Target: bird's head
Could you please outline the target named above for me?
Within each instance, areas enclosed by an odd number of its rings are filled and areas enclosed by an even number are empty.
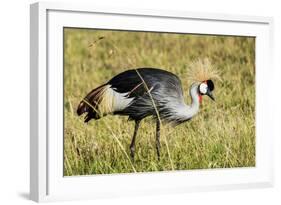
[[[200,103],[202,100],[202,96],[205,95],[209,96],[212,100],[215,100],[213,95],[212,92],[214,89],[214,85],[213,81],[209,79],[209,80],[204,81],[200,83],[198,87],[199,99]]]
[[[221,80],[219,71],[213,65],[208,58],[203,58],[205,59],[199,59],[195,61],[192,62],[189,67],[189,79],[194,82],[198,82],[198,88],[199,102],[201,103],[203,94],[204,95],[208,95],[213,101],[214,99],[214,95],[213,97],[212,92],[214,89],[214,84],[212,80],[210,79],[216,79]]]

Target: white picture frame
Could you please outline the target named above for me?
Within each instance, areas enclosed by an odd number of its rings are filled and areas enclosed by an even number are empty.
[[[30,78],[30,117],[31,121],[30,134],[30,198],[38,202],[45,201],[108,197],[181,192],[215,190],[273,186],[273,133],[271,126],[273,107],[270,103],[267,90],[271,88],[270,74],[273,69],[272,63],[273,19],[269,17],[245,16],[177,11],[166,11],[114,8],[97,8],[93,5],[61,3],[44,3],[31,4],[30,21],[30,63],[31,67]],[[85,176],[64,177],[62,172],[63,160],[62,104],[63,92],[63,56],[62,31],[63,27],[95,28],[129,30],[158,31],[208,34],[256,36],[256,166],[252,168],[240,168],[226,169],[192,170],[169,172]]]

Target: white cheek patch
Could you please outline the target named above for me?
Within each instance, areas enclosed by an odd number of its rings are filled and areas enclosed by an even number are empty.
[[[206,94],[207,92],[208,87],[206,83],[201,83],[199,87],[199,90],[201,94]]]

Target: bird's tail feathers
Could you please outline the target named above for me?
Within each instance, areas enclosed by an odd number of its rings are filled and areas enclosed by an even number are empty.
[[[85,122],[87,122],[92,119],[98,119],[105,115],[111,111],[110,107],[111,106],[106,103],[108,96],[106,96],[107,91],[109,88],[109,86],[105,84],[103,85],[98,87],[93,90],[80,102],[78,106],[77,111],[78,116],[82,115],[84,113],[88,113],[85,117]]]

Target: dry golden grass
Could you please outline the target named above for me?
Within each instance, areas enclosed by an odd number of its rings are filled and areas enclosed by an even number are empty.
[[[255,49],[255,38],[194,35],[165,34],[136,32],[125,32],[79,29],[64,29],[64,36],[64,124],[64,175],[81,175],[154,171],[218,168],[241,167],[255,166]],[[133,163],[128,154],[134,127],[134,122],[128,122],[126,117],[116,116],[108,116],[96,121],[91,121],[87,124],[83,124],[83,117],[77,117],[76,110],[79,103],[90,90],[106,82],[115,75],[125,70],[141,67],[156,67],[168,70],[178,75],[182,81],[186,102],[190,104],[189,87],[194,79],[188,77],[193,73],[191,67],[195,68],[196,62],[206,67],[212,66],[218,70],[221,80],[216,78],[217,72],[213,73],[215,88],[214,92],[216,99],[215,104],[205,96],[200,111],[196,117],[189,122],[180,125],[175,128],[163,126],[161,130],[161,160],[157,160],[155,145],[155,125],[150,117],[142,121],[136,141],[135,161]]]

